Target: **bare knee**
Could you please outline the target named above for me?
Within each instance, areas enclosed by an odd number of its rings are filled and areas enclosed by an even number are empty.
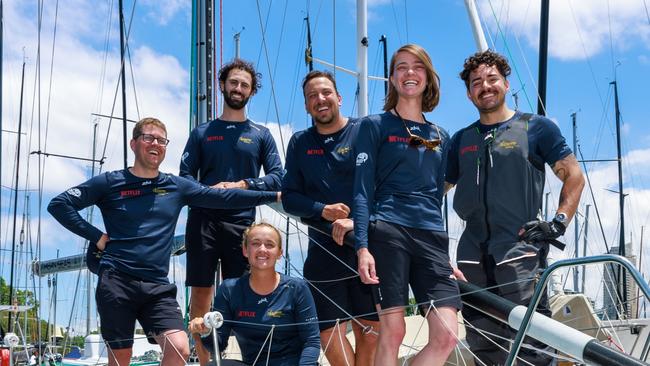
[[[165,365],[184,365],[188,359],[190,354],[188,338],[185,332],[177,330],[171,330],[160,336],[157,340],[163,351],[163,360]]]
[[[404,326],[395,325],[391,326],[382,326],[379,338],[381,343],[392,348],[398,348],[401,344],[405,336],[406,331]]]
[[[118,366],[129,365],[132,353],[132,348],[124,348],[122,349],[109,349],[109,366]]]
[[[443,352],[451,352],[457,345],[457,337],[453,334],[449,332],[444,332],[441,334],[439,334],[431,339],[430,343],[435,347],[439,349]]]
[[[373,321],[361,320],[360,324],[354,323],[353,328],[355,336],[355,342],[357,350],[362,350],[373,349],[376,347],[379,330],[379,322]]]

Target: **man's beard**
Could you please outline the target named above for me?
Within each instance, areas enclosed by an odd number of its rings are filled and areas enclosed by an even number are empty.
[[[225,92],[223,94],[225,103],[232,109],[236,110],[240,110],[246,106],[250,97],[244,98],[240,100],[234,100],[231,98],[232,92],[229,93]]]
[[[332,123],[334,120],[334,116],[330,114],[329,118],[325,118],[323,119],[312,116],[313,119],[316,124],[324,125],[328,125]]]
[[[500,109],[505,103],[505,95],[499,93],[496,98],[497,98],[496,102],[493,104],[487,107],[474,103],[478,110],[483,113],[491,113],[496,111]]]

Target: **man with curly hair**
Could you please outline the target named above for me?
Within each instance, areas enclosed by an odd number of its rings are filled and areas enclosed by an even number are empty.
[[[182,156],[179,175],[216,188],[230,189],[235,188],[260,191],[279,191],[283,170],[275,142],[269,130],[247,118],[245,108],[249,100],[261,86],[259,80],[262,76],[257,73],[251,63],[240,59],[236,59],[221,68],[219,72],[219,87],[224,99],[223,113],[215,120],[196,127],[191,133]],[[218,210],[190,207],[186,228],[187,264],[186,286],[192,286],[190,308],[191,317],[203,316],[209,309],[214,289],[214,279],[218,261],[221,260],[221,271],[223,279],[240,277],[246,270],[248,264],[241,251],[241,234],[255,219],[255,207],[244,209],[223,209]],[[209,357],[197,341],[198,353],[201,365],[206,365]],[[266,176],[259,178],[260,170],[263,166]]]
[[[457,264],[469,282],[487,288],[501,296],[518,304],[527,306],[534,291],[536,272],[547,265],[546,260],[550,244],[564,248],[557,238],[563,235],[568,224],[576,211],[584,184],[584,179],[577,161],[556,124],[544,117],[510,109],[505,101],[509,86],[510,67],[504,57],[490,50],[474,54],[466,60],[460,76],[465,83],[468,97],[479,112],[479,120],[459,131],[452,137],[448,159],[445,190],[457,186],[453,203],[455,211],[467,224],[458,244]],[[502,365],[506,361],[509,345],[508,341],[514,334],[509,327],[479,313],[470,307],[464,307],[463,314],[468,324],[467,340],[476,357],[487,365]],[[542,200],[545,178],[545,164],[549,164],[562,184],[557,212],[552,221],[541,221]],[[540,351],[548,346],[531,339],[525,339],[533,348],[521,348],[520,357],[534,365],[550,364],[553,357]],[[550,314],[545,295],[538,308],[539,313]],[[495,334],[488,339],[473,328]]]

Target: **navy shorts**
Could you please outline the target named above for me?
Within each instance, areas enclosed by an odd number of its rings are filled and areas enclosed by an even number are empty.
[[[417,303],[421,305],[421,310],[428,310],[428,302],[433,300],[436,307],[450,307],[461,309],[462,305],[456,280],[450,277],[452,273],[448,252],[448,237],[445,232],[417,229],[378,220],[371,227],[369,238],[369,250],[375,260],[376,269],[379,280],[379,298],[382,309],[408,305],[410,284]]]
[[[186,253],[187,257],[186,276],[185,286],[210,287],[214,285],[217,266],[219,259],[221,259],[221,271],[223,279],[239,277],[245,273],[248,268],[248,263],[242,252],[241,246],[243,233],[249,225],[242,225],[224,222],[211,217],[209,211],[194,208],[189,210],[186,228]]]
[[[319,323],[319,327],[321,331],[334,327],[338,318],[342,322],[352,319],[350,317],[357,317],[368,320],[375,321],[379,320],[373,299],[371,286],[363,284],[358,277],[338,281],[310,281],[310,288],[316,307]]]
[[[184,326],[181,311],[176,299],[177,287],[173,284],[165,284],[142,281],[112,268],[105,268],[100,273],[95,296],[101,323],[101,335],[111,349],[131,348],[133,344],[133,338],[136,320],[141,324],[145,333],[149,338],[149,343],[156,343],[152,338],[170,330],[184,331]]]

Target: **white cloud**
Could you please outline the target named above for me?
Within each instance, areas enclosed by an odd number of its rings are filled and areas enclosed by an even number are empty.
[[[146,9],[147,16],[153,19],[161,25],[165,25],[180,12],[189,12],[191,9],[191,2],[184,0],[143,0],[142,3]]]
[[[612,46],[616,49],[626,49],[639,43],[650,48],[650,31],[641,2],[634,0],[620,0],[613,2],[606,0],[568,0],[551,3],[549,19],[549,54],[560,59],[583,59],[604,51],[610,47],[610,33]],[[524,37],[530,47],[538,48],[540,8],[537,2],[502,0],[479,0],[479,6],[483,19],[488,22],[492,33],[496,32],[497,17],[501,28],[513,33],[519,37]],[[500,39],[501,35],[493,37]]]
[[[649,57],[645,55],[642,55],[638,56],[638,62],[642,65],[650,65],[650,57]]]

